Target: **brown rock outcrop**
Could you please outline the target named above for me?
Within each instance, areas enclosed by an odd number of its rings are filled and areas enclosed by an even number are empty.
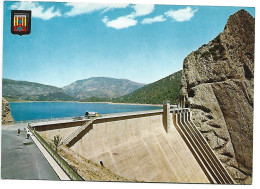
[[[4,98],[2,98],[2,125],[7,124],[15,123],[14,122],[14,120],[11,114],[10,106],[9,105],[8,101]]]
[[[254,67],[254,51],[255,29],[255,20],[246,10],[241,10],[230,16],[224,29],[224,31],[211,41],[186,57],[183,64],[183,69],[180,94],[182,102],[191,108],[193,120],[218,156],[237,183],[248,184],[252,183],[252,165],[253,143],[253,121]]]

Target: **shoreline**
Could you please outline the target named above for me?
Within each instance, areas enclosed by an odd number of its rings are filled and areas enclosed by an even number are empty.
[[[11,101],[8,103],[27,103],[42,102],[55,102],[53,103],[57,102],[72,103],[95,103],[99,104],[102,103],[111,104],[126,105],[135,105],[139,106],[137,105],[142,106],[155,106],[159,107],[163,105],[161,104],[147,104],[131,103],[123,103],[107,102],[88,102],[72,101]]]

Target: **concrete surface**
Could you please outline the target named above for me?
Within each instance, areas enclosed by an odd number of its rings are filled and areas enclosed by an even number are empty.
[[[26,139],[26,134],[23,129],[28,125],[26,124],[17,124],[19,125],[7,126],[1,126],[2,131],[1,140],[1,179],[17,179],[22,180],[26,179],[33,180],[59,180],[59,178],[44,157],[32,140],[33,139]],[[17,136],[17,129],[20,128],[21,132],[20,136]]]
[[[163,124],[163,114],[159,112],[145,116],[143,113],[136,116],[129,115],[125,117],[102,118],[105,121],[99,120],[94,121],[90,130],[83,135],[80,135],[70,149],[97,163],[102,161],[105,166],[117,174],[126,178],[142,181],[151,182],[167,182],[190,183],[210,183],[205,174],[174,126],[173,121],[171,116],[170,128],[167,134]],[[64,133],[60,127],[49,126],[50,131],[45,125],[43,130],[38,133],[45,137],[52,137],[57,134],[61,134],[62,138],[66,138],[68,134],[68,127],[64,127]],[[72,127],[73,131],[78,127]]]
[[[71,180],[68,176],[59,165],[42,145],[37,139],[36,137],[32,135],[31,138],[34,142],[43,155],[51,166],[56,173],[60,179],[61,180]]]

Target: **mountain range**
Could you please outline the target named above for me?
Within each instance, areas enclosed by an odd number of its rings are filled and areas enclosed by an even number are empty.
[[[2,82],[2,96],[6,98],[9,101],[61,101],[73,101],[76,99],[64,93],[63,89],[56,87],[48,85],[37,83],[25,81],[20,81],[8,79],[3,79]]]
[[[164,78],[150,84],[144,86],[136,90],[131,93],[121,96],[113,98],[105,97],[101,98],[95,97],[90,97],[83,99],[79,101],[86,102],[104,102],[125,103],[129,103],[150,104],[161,104],[165,102],[166,101],[170,101],[171,104],[175,104],[179,102],[179,93],[182,74],[182,71],[178,71]]]
[[[84,98],[93,97],[103,98],[105,97],[109,98],[121,96],[130,93],[135,90],[145,85],[128,80],[124,79],[118,79],[102,77],[94,77],[88,79],[80,80],[76,81],[69,85],[62,88],[32,82],[24,81],[20,81],[8,79],[2,79],[2,95],[9,101],[71,101],[76,101],[80,100]]]
[[[105,98],[112,98],[117,97],[128,94],[144,86],[145,84],[138,83],[125,79],[119,79],[104,77],[93,77],[88,79],[80,80],[76,81],[62,88],[66,94],[67,94],[79,100],[90,97]]]
[[[177,102],[179,98],[179,92],[181,75],[181,71],[179,71],[151,84],[146,85],[141,83],[137,83],[126,79],[119,79],[104,77],[94,77],[76,81],[62,88],[26,81],[19,81],[8,79],[3,79],[3,89],[2,96],[6,98],[9,101],[72,101],[95,102],[109,102],[132,103],[160,104],[169,99],[173,103]]]
[[[181,71],[179,71],[155,82],[147,85],[141,83],[137,83],[126,79],[119,79],[104,77],[94,77],[76,81],[62,88],[26,81],[19,81],[8,79],[3,79],[3,89],[2,96],[6,98],[9,101],[71,101],[94,102],[109,102],[130,103],[161,104],[168,99],[172,103],[177,103],[179,98],[179,94],[181,75]]]

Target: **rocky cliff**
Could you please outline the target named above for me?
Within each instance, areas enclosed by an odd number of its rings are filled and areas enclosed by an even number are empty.
[[[186,57],[183,64],[183,69],[180,94],[182,102],[192,110],[193,120],[225,166],[237,183],[248,184],[252,183],[252,165],[253,143],[253,133],[254,73],[254,51],[255,29],[255,20],[246,10],[241,10],[230,16],[225,27],[223,32],[214,39]]]
[[[3,98],[2,99],[2,125],[6,124],[10,124],[14,122],[14,120],[11,114],[11,112],[9,104],[7,100]]]

